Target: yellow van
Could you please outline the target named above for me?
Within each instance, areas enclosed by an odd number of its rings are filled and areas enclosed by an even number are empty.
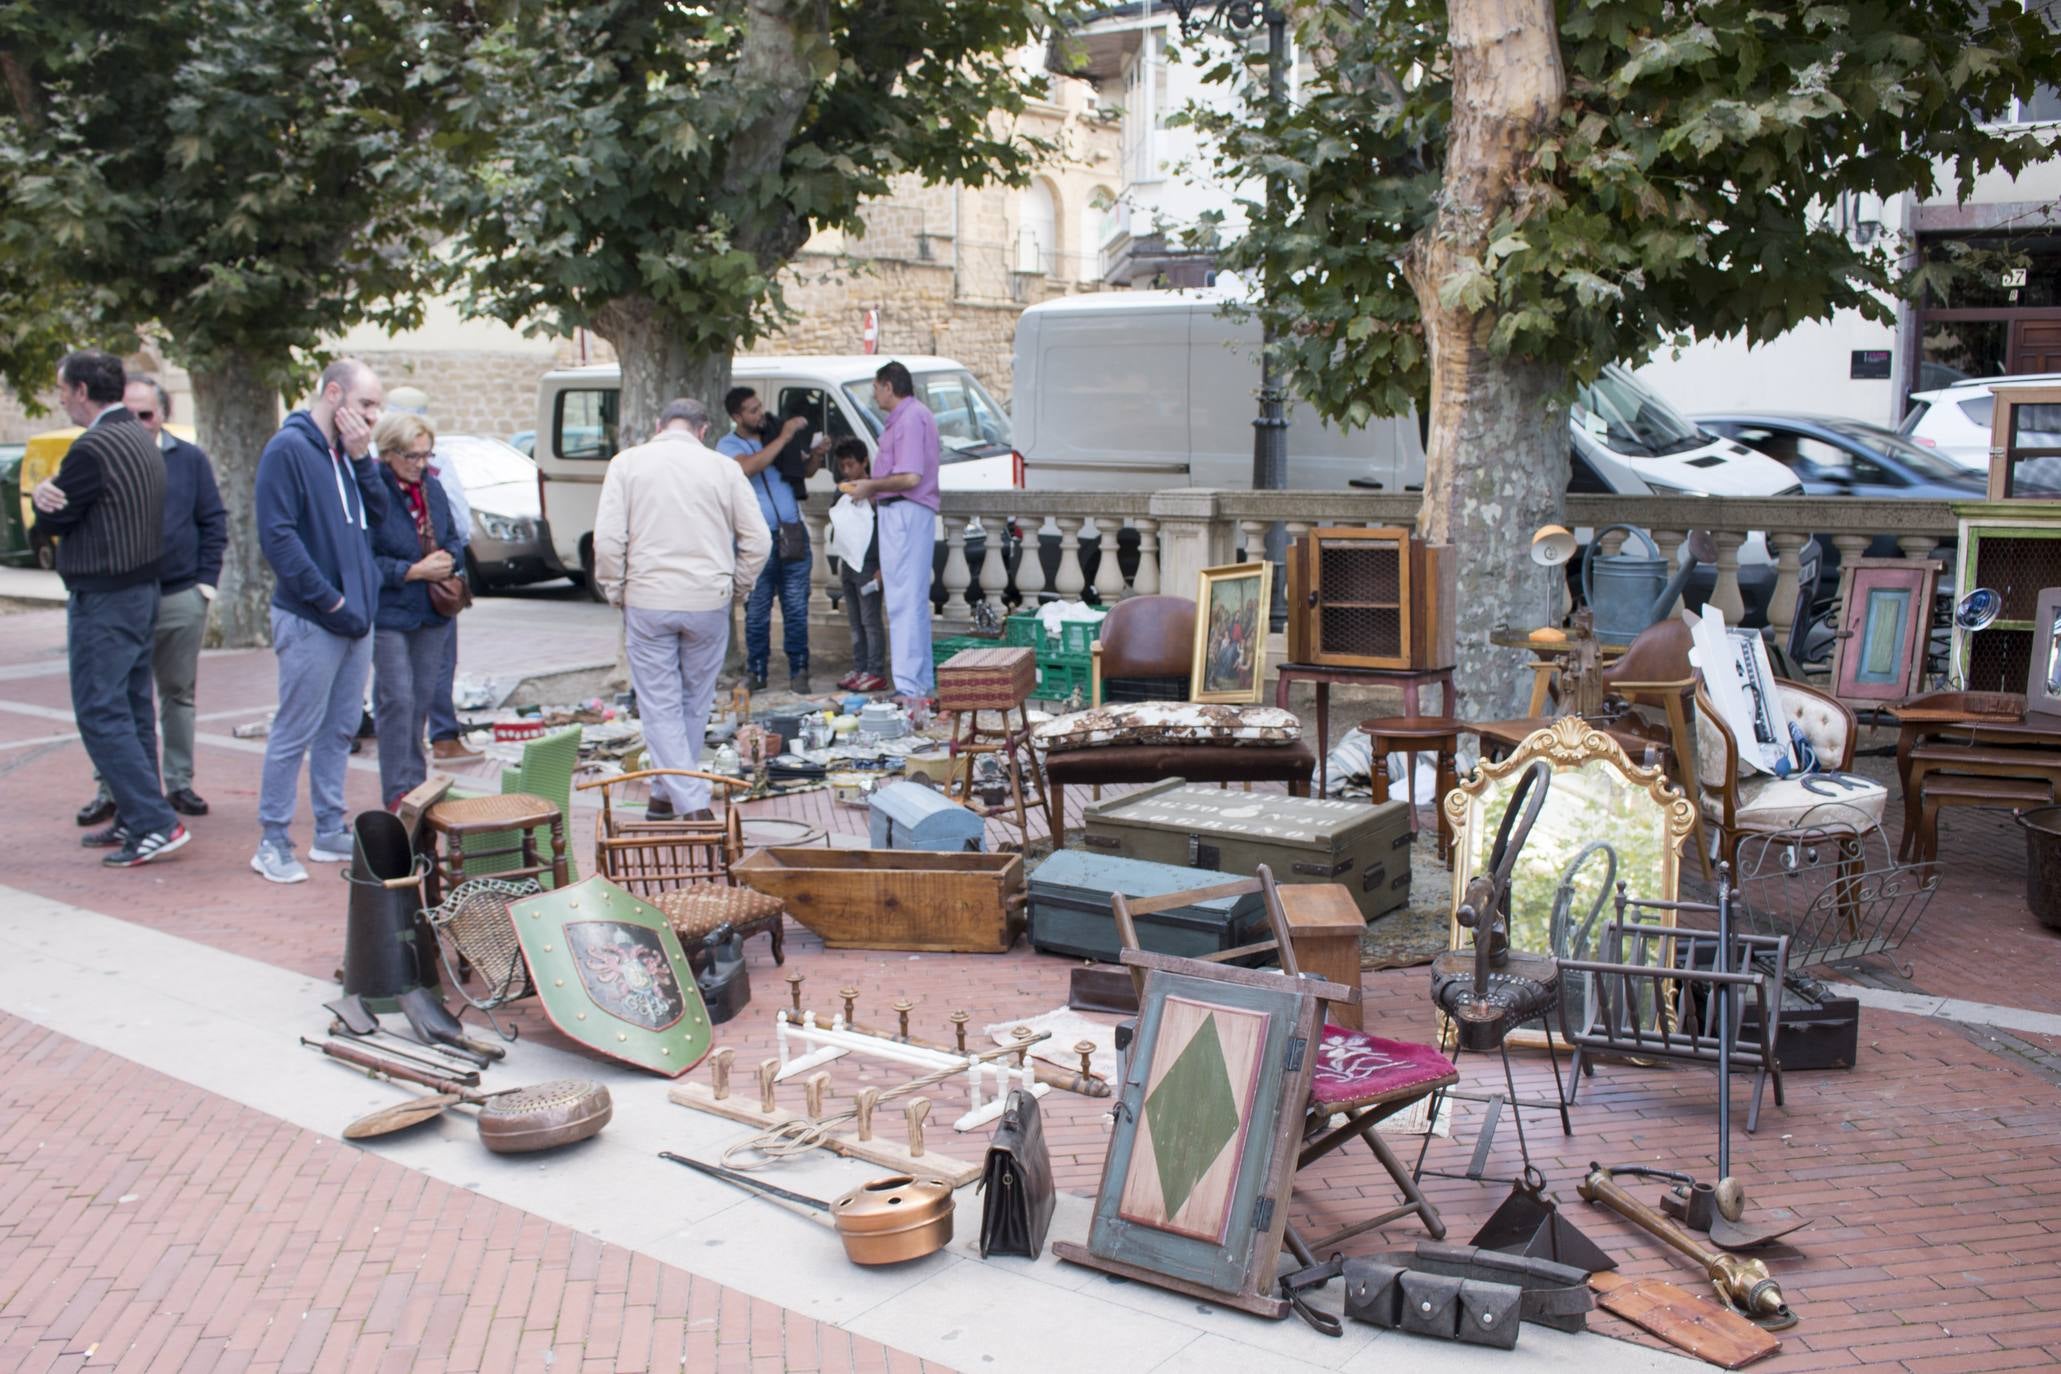
[[[30,543],[38,567],[50,569],[55,567],[55,538],[36,529],[32,495],[34,488],[56,474],[73,441],[84,431],[75,425],[29,436],[19,471],[22,527],[28,530]],[[173,423],[165,427],[176,436],[192,443],[196,432],[189,426]]]

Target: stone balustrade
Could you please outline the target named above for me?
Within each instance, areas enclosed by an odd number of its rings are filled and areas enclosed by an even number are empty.
[[[1043,598],[1091,595],[1103,602],[1165,590],[1192,595],[1201,569],[1242,559],[1245,550],[1261,548],[1268,524],[1282,520],[1293,538],[1314,527],[1414,527],[1421,500],[1416,494],[1222,491],[1178,488],[1155,492],[998,491],[945,493],[938,531],[944,554],[934,600],[940,600],[941,629],[964,627],[981,601],[998,609]],[[1644,528],[1671,561],[1694,529],[1711,532],[1716,578],[1710,599],[1736,620],[1746,608],[1741,586],[1742,554],[1775,570],[1768,620],[1782,634],[1794,621],[1805,552],[1813,535],[1824,536],[1845,563],[1887,535],[1906,558],[1930,557],[1955,538],[1956,521],[1947,503],[1821,497],[1757,498],[1579,495],[1567,498],[1569,525],[1586,530],[1620,523]],[[835,578],[820,555],[812,579],[812,613],[828,617]],[[819,552],[826,546],[828,498],[817,496],[804,512]],[[1623,534],[1607,536],[1606,551],[1622,544]]]

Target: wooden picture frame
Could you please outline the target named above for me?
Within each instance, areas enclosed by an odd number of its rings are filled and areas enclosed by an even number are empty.
[[[1844,567],[1839,632],[1835,642],[1830,693],[1844,704],[1865,708],[1901,702],[1920,691],[1932,625],[1933,598],[1941,564],[1935,561],[1894,558],[1855,558]]]
[[[1326,998],[1344,998],[1351,990],[1328,982],[1126,948],[1122,962],[1146,973],[1135,1035],[1127,1056],[1087,1245],[1056,1241],[1052,1248],[1061,1259],[1279,1320],[1290,1308],[1274,1289]],[[1156,1147],[1162,1136],[1177,1147],[1163,1153]]]
[[[1510,944],[1515,949],[1571,958],[1572,948],[1553,949],[1548,925],[1563,870],[1589,841],[1606,840],[1617,850],[1620,866],[1615,876],[1635,899],[1672,902],[1678,900],[1682,844],[1697,833],[1697,809],[1659,768],[1634,765],[1614,738],[1570,715],[1528,736],[1506,759],[1482,764],[1440,801],[1453,835],[1453,894],[1449,920],[1449,947],[1471,948],[1471,934],[1458,923],[1459,908],[1468,883],[1484,866],[1504,810],[1520,778],[1535,760],[1545,760],[1553,770],[1552,785],[1512,878]],[[1580,869],[1570,913],[1578,926],[1589,910],[1605,867],[1598,861]],[[1563,982],[1562,993],[1576,1022],[1583,1016],[1583,987]],[[1546,1040],[1535,1024],[1512,1032],[1511,1043],[1542,1046]],[[1598,928],[1609,912],[1608,894]]]
[[[1199,577],[1191,670],[1191,701],[1198,703],[1256,704],[1263,700],[1266,645],[1270,627],[1272,565],[1263,561],[1202,569]]]
[[[2032,646],[2025,690],[2026,712],[2061,716],[2061,586],[2042,589],[2038,596],[2032,630]]]

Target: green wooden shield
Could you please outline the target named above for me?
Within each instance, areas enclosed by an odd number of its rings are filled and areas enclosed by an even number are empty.
[[[709,1053],[712,1037],[710,1022],[686,957],[673,930],[657,908],[597,876],[514,903],[510,908],[515,932],[548,1017],[564,1034],[599,1053],[672,1078],[684,1074]]]

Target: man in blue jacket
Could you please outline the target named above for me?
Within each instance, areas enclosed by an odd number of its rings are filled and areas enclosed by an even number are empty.
[[[208,814],[208,805],[193,789],[197,667],[211,602],[217,590],[227,541],[227,517],[207,453],[164,429],[172,404],[166,389],[153,376],[130,374],[123,401],[132,416],[152,436],[164,458],[165,488],[163,549],[158,572],[160,593],[152,663],[158,701],[164,796],[175,812],[196,817]],[[112,795],[102,780],[94,800],[76,814],[78,824],[90,827],[112,819],[116,811]],[[112,835],[93,837],[113,843]]]
[[[345,825],[344,788],[350,743],[358,725],[372,654],[371,629],[378,602],[378,578],[368,532],[384,515],[387,492],[369,453],[371,433],[384,401],[381,382],[367,365],[343,358],[326,368],[308,408],[294,411],[261,453],[253,498],[260,548],[276,579],[270,621],[278,669],[278,706],[267,742],[259,802],[261,838],[250,867],[270,882],[302,882],[309,876],[294,854],[288,830],[294,816],[302,758],[306,755],[315,827],[309,857],[320,862],[348,862],[353,844]]]

